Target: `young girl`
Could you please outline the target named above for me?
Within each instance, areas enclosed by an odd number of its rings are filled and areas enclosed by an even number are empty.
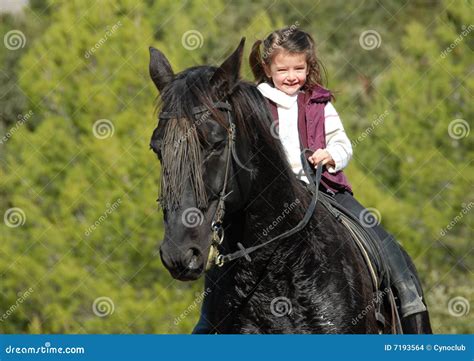
[[[325,166],[320,184],[321,190],[330,194],[342,205],[360,219],[364,219],[363,225],[372,228],[381,240],[389,266],[390,278],[400,300],[402,318],[426,310],[412,274],[396,240],[379,225],[377,221],[354,197],[349,183],[342,170],[346,167],[352,155],[352,147],[337,112],[331,102],[333,97],[330,91],[322,87],[322,77],[320,64],[316,56],[314,41],[308,33],[294,28],[284,28],[271,33],[263,42],[259,40],[253,45],[249,61],[260,91],[267,100],[274,119],[278,123],[279,135],[294,173],[301,180],[310,183],[304,175],[300,158],[301,150],[307,148],[315,150],[308,160],[314,167],[321,161]],[[212,326],[207,321],[206,314],[210,311],[204,298],[201,317],[193,333],[212,333]]]
[[[321,181],[321,189],[330,194],[342,205],[360,219],[364,219],[363,225],[374,230],[380,239],[387,258],[391,280],[401,302],[401,313],[403,317],[426,310],[416,286],[414,279],[398,244],[394,237],[385,231],[372,216],[367,220],[369,213],[354,197],[349,183],[342,170],[346,167],[352,155],[352,148],[337,112],[331,102],[333,98],[330,91],[322,87],[322,77],[320,64],[316,56],[314,40],[308,33],[294,28],[287,28],[273,31],[263,42],[263,48],[261,52],[262,40],[254,43],[250,56],[250,64],[260,91],[267,100],[275,121],[278,122],[280,138],[294,173],[303,181],[308,183],[307,177],[301,176],[303,172],[300,156],[302,147],[314,150],[308,161],[315,166],[321,161],[325,166]]]

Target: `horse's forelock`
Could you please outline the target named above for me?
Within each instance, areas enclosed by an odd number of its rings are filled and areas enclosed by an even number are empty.
[[[163,93],[161,97],[162,109],[166,112],[173,113],[173,118],[166,120],[162,142],[162,168],[160,204],[167,209],[178,209],[188,179],[190,179],[196,203],[198,208],[207,208],[208,202],[201,168],[202,160],[202,153],[201,144],[206,143],[206,136],[200,126],[206,117],[211,118],[227,128],[222,112],[216,110],[213,106],[216,97],[209,82],[213,72],[213,67],[193,67],[177,75],[175,79]],[[192,108],[203,105],[209,110],[195,115]]]
[[[198,209],[207,207],[207,197],[201,169],[202,157],[200,144],[196,129],[186,118],[175,118],[169,120],[164,133],[163,140],[162,177],[160,202],[162,206],[168,209],[175,209],[180,206],[180,202],[188,179],[190,179]]]

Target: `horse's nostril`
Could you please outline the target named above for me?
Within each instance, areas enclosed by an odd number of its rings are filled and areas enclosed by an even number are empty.
[[[171,266],[171,263],[169,261],[169,257],[166,257],[165,251],[164,253],[161,245],[159,248],[159,251],[160,257],[163,263],[167,268]]]
[[[191,248],[186,252],[187,268],[192,270],[195,269],[199,268],[199,265],[198,261],[200,253],[200,251],[196,248]]]

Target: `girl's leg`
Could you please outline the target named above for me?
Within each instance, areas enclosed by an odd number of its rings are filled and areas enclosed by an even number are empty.
[[[402,252],[398,243],[392,235],[385,231],[383,227],[379,225],[375,217],[366,210],[348,191],[343,193],[337,193],[334,197],[336,201],[346,208],[354,215],[360,219],[364,218],[366,221],[362,224],[367,228],[371,228],[378,236],[382,243],[382,248],[387,259],[389,267],[391,282],[396,290],[400,300],[402,318],[415,313],[426,311],[426,308],[422,301],[422,298],[416,286],[415,277],[412,273]],[[374,225],[372,227],[366,224]]]

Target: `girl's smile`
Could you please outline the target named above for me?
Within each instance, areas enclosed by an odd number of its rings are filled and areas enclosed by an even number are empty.
[[[309,71],[306,60],[306,55],[303,53],[290,53],[286,51],[279,51],[273,58],[269,67],[265,66],[265,74],[272,79],[275,87],[288,95],[293,95],[305,84],[307,75]]]

